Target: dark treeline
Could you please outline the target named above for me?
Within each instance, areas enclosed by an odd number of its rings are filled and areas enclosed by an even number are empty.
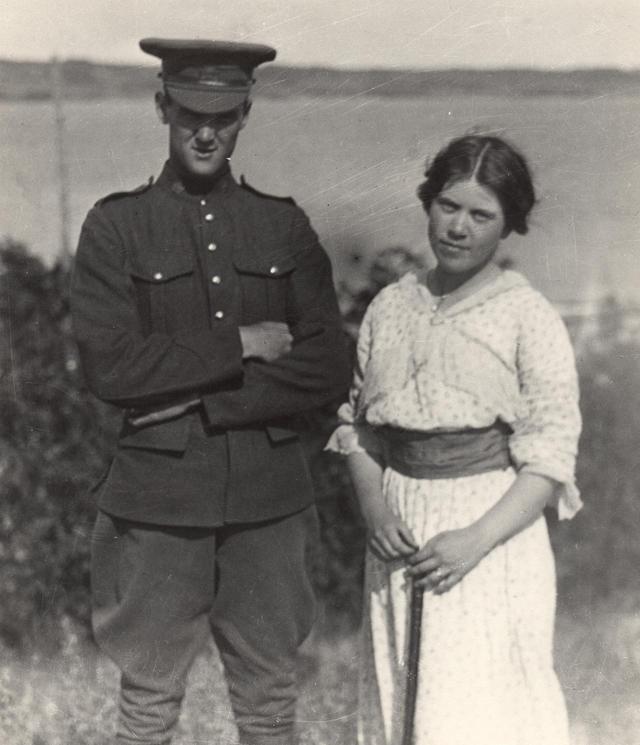
[[[382,69],[354,70],[317,67],[289,67],[271,65],[261,69],[256,90],[258,96],[281,98],[293,96],[348,96],[372,95],[393,97],[412,96],[445,96],[458,94],[524,96],[558,95],[567,96],[590,96],[640,93],[640,70],[625,71],[616,69],[547,70],[535,69],[446,69],[440,70]],[[67,60],[61,63],[62,80],[65,96],[71,99],[99,99],[111,97],[134,97],[152,94],[157,87],[157,68],[150,65],[123,65],[103,64],[82,60]],[[0,100],[45,100],[51,97],[51,66],[44,62],[19,62],[0,59]]]
[[[95,509],[90,490],[108,464],[108,451],[115,446],[119,413],[97,402],[84,388],[71,335],[67,294],[69,269],[61,264],[49,268],[23,246],[7,240],[0,244],[0,561],[0,645],[14,650],[53,649],[63,642],[70,626],[88,638],[88,548]],[[638,605],[637,568],[640,557],[640,474],[636,452],[640,438],[640,418],[634,415],[640,399],[640,344],[627,330],[625,312],[610,298],[602,307],[579,358],[584,424],[578,477],[586,507],[572,522],[559,524],[549,515],[558,562],[561,605],[576,613],[602,601],[629,608]],[[324,631],[332,634],[358,624],[364,535],[342,459],[321,450],[334,424],[332,414],[323,411],[310,418],[305,439],[315,479],[323,537],[314,557],[315,586],[325,609]],[[353,339],[366,305],[380,288],[420,262],[408,252],[396,247],[380,254],[362,270],[359,285],[338,288],[347,332]]]

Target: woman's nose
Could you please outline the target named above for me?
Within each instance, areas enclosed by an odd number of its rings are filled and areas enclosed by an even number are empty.
[[[460,237],[465,236],[467,232],[467,224],[465,216],[462,212],[456,212],[451,218],[448,225],[448,232],[451,236]]]

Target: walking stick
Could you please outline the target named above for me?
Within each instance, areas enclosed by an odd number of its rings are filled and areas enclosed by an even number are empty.
[[[411,592],[409,637],[406,682],[406,689],[403,728],[401,745],[413,745],[414,728],[419,662],[423,601],[423,589],[414,583]]]

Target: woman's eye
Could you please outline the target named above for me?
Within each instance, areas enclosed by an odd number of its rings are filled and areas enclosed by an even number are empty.
[[[487,222],[491,220],[493,216],[491,214],[484,212],[473,212],[473,216],[476,222],[483,223]]]
[[[442,200],[439,200],[438,203],[439,207],[446,213],[453,213],[456,209],[456,205],[450,202]]]

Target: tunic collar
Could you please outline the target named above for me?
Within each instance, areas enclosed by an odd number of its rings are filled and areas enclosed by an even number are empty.
[[[158,185],[170,191],[176,195],[183,196],[190,199],[208,199],[215,196],[221,196],[229,194],[237,185],[232,175],[230,167],[228,163],[224,166],[211,183],[207,184],[207,188],[203,191],[191,185],[179,176],[170,161],[166,161],[162,171],[157,181]]]

